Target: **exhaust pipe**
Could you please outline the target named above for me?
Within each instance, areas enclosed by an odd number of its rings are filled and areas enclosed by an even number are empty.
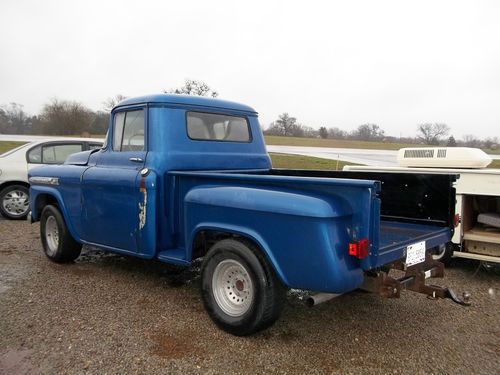
[[[312,307],[324,302],[328,301],[334,298],[342,295],[343,294],[329,293],[317,293],[319,294],[312,295],[307,298],[305,302],[307,306]]]

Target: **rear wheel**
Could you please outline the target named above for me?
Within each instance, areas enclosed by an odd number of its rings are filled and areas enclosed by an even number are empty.
[[[42,212],[40,220],[40,235],[45,255],[51,260],[58,263],[70,262],[78,258],[81,252],[82,245],[75,241],[69,232],[63,217],[59,210],[56,206],[46,205]]]
[[[216,324],[227,332],[240,336],[252,334],[273,324],[278,318],[282,310],[285,297],[286,290],[276,276],[264,257],[251,245],[245,242],[229,239],[218,242],[213,246],[205,257],[202,267],[202,296],[205,307],[211,317]]]
[[[9,219],[18,220],[25,219],[29,211],[29,191],[27,187],[22,185],[12,185],[1,190],[0,195],[0,213],[5,217]]]

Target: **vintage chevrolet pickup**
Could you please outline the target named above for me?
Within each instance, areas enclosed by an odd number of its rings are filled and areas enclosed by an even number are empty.
[[[448,289],[424,284],[428,277],[443,277],[443,266],[425,251],[449,242],[453,231],[455,194],[453,186],[455,175],[441,175],[316,171],[273,169],[266,148],[256,112],[251,107],[231,102],[206,98],[164,94],[124,100],[112,110],[107,140],[103,148],[70,155],[65,164],[35,168],[30,172],[31,194],[31,221],[40,221],[41,239],[46,256],[54,262],[71,262],[79,256],[83,243],[114,252],[188,267],[194,259],[203,257],[201,289],[203,304],[218,327],[237,335],[247,335],[270,326],[280,316],[287,288],[339,294],[362,288],[387,297],[399,297],[401,290],[406,289],[467,304]],[[406,272],[399,280],[387,274],[392,267]]]

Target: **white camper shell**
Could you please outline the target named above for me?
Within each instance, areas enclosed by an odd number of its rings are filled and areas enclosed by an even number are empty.
[[[479,260],[483,261],[500,263],[500,169],[486,169],[493,159],[480,149],[457,147],[426,147],[424,148],[404,148],[398,151],[398,167],[354,166],[349,165],[344,167],[344,171],[367,171],[419,173],[456,174],[460,176],[455,184],[456,192],[456,204],[455,211],[460,217],[450,246],[436,251],[436,258],[446,261],[452,256]]]

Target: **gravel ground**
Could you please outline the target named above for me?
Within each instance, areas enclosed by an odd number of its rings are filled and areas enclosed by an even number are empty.
[[[367,293],[357,292],[343,296],[313,308],[306,308],[297,296],[291,294],[280,320],[267,331],[245,338],[234,337],[216,328],[203,309],[199,294],[198,267],[174,276],[165,265],[105,253],[87,248],[75,264],[59,265],[49,262],[42,253],[38,233],[39,227],[25,222],[0,221],[0,374],[87,374],[246,373],[421,374],[500,374],[500,275],[478,268],[478,263],[462,261],[447,271],[446,279],[438,281],[461,290],[471,291],[473,306],[466,308],[446,300],[432,301],[421,295],[406,293],[399,300],[385,300]]]

